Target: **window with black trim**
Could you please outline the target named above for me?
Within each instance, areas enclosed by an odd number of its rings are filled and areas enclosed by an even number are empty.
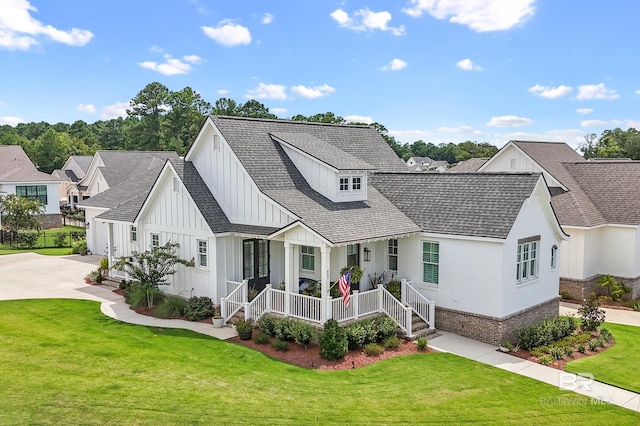
[[[33,185],[31,186],[16,186],[16,195],[29,199],[33,200],[35,199],[39,200],[42,205],[46,205],[48,200],[47,195],[47,185]]]
[[[398,257],[398,239],[390,239],[388,242],[388,269],[391,271],[397,271]]]

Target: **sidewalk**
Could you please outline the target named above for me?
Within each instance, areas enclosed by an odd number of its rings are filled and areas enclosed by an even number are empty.
[[[623,325],[640,326],[640,312],[629,310],[614,309],[608,308],[603,308],[605,311],[605,321],[611,323],[621,324]],[[564,302],[560,302],[560,314],[579,316],[577,310],[582,306],[579,304],[575,304]]]
[[[563,383],[564,389],[573,391],[585,396],[640,412],[640,395],[632,392],[599,382],[577,377],[576,375],[545,366],[497,351],[497,347],[450,333],[439,331],[440,336],[429,339],[429,346],[437,350],[454,354],[540,381],[558,387]]]

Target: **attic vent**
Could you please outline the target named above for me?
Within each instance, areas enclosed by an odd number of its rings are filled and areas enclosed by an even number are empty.
[[[220,144],[219,135],[215,134],[213,135],[212,136],[212,149],[217,151],[220,150]]]

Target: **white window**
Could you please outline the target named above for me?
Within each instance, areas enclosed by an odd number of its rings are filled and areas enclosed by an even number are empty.
[[[361,192],[363,188],[362,189],[363,181],[363,176],[355,176],[353,177],[343,177],[339,178],[339,188],[340,192]]]
[[[160,241],[159,234],[151,234],[151,248],[154,249],[159,248],[160,246]]]
[[[202,240],[198,240],[198,267],[201,268],[207,268],[208,266],[208,258],[207,245],[207,241]]]
[[[349,189],[349,178],[340,178],[339,187],[340,191],[348,191]]]
[[[540,236],[533,237],[522,239],[518,241],[517,252],[516,277],[518,283],[525,282],[537,278],[538,274],[538,252]]]
[[[179,192],[179,180],[177,177],[173,177],[172,184],[172,189],[175,193]]]
[[[137,240],[137,227],[135,226],[131,226],[130,229],[130,238],[131,242],[136,242]]]
[[[422,257],[423,265],[423,283],[429,284],[437,286],[439,283],[439,243],[435,242],[423,242],[423,259]]]
[[[212,137],[212,149],[217,151],[220,150],[220,142],[219,135],[215,134]]]
[[[557,253],[558,249],[557,245],[553,245],[551,251],[551,268],[554,269],[556,268],[557,264]]]
[[[388,269],[391,271],[397,271],[398,257],[398,239],[392,239],[388,241]]]
[[[303,270],[311,271],[315,271],[315,251],[314,247],[308,246],[301,246],[301,264]]]
[[[357,191],[361,190],[361,177],[353,177],[352,180],[352,189],[353,191]]]

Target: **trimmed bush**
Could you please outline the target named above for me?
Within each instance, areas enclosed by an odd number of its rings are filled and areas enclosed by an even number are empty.
[[[292,340],[293,336],[292,335],[292,329],[296,321],[292,318],[288,317],[284,317],[280,318],[276,318],[274,326],[275,328],[275,335],[278,339],[286,341]]]
[[[22,248],[33,248],[36,244],[38,240],[39,235],[39,231],[18,231],[17,238],[18,246]]]
[[[580,343],[577,345],[577,349],[579,353],[585,354],[586,352],[586,347],[585,343]]]
[[[389,349],[394,350],[398,349],[402,344],[402,340],[396,336],[391,336],[384,340],[383,345],[385,349]]]
[[[591,339],[588,343],[589,349],[592,351],[596,352],[600,347],[600,342],[596,339]]]
[[[255,333],[252,338],[255,343],[260,345],[268,343],[270,339],[270,336],[263,332],[259,332],[261,333]]]
[[[591,293],[588,299],[584,300],[582,305],[578,310],[578,312],[581,316],[582,323],[581,327],[583,331],[595,331],[605,319],[605,311],[600,308],[601,304],[601,298],[594,293]]]
[[[182,317],[188,302],[180,297],[174,296],[168,296],[155,307],[153,311],[155,316],[162,318],[180,318]]]
[[[381,341],[386,339],[397,335],[397,331],[398,327],[397,323],[390,317],[388,315],[384,315],[375,319],[374,322],[377,329],[377,339]]]
[[[348,348],[351,350],[357,349],[363,347],[367,342],[368,330],[363,326],[362,322],[358,322],[350,325],[345,328],[345,332],[348,344]]]
[[[561,315],[551,319],[545,320],[540,323],[533,326],[522,329],[517,332],[518,343],[525,349],[528,350],[554,342],[559,340],[574,333],[577,328],[577,321],[571,317]]]
[[[54,239],[54,243],[58,248],[65,247],[69,234],[66,232],[57,232],[56,235]]]
[[[277,351],[282,352],[288,351],[289,347],[289,343],[286,341],[278,339],[273,342],[272,345]]]
[[[611,341],[613,338],[614,337],[612,332],[608,329],[604,327],[603,326],[600,330],[600,337],[606,341],[607,342]]]
[[[134,283],[130,288],[130,290],[125,293],[125,301],[133,308],[148,307],[148,293],[151,297],[150,298],[157,304],[161,303],[164,295],[159,289],[153,288],[148,288],[138,283]]]
[[[186,305],[184,309],[184,317],[191,321],[199,321],[207,318],[213,316],[214,312],[214,306],[212,301],[213,300],[206,296],[200,297],[195,296],[190,298]]]
[[[426,351],[428,347],[428,342],[427,338],[421,337],[419,338],[418,338],[416,342],[418,352],[419,351]]]
[[[313,340],[316,331],[315,327],[309,324],[305,323],[301,321],[293,321],[289,327],[293,340],[298,344],[302,345],[306,348],[309,343]]]
[[[324,331],[319,335],[320,356],[329,360],[337,360],[341,359],[346,355],[348,346],[345,331],[340,327],[335,319],[329,319],[324,325]]]
[[[539,360],[542,365],[548,365],[552,363],[554,359],[551,355],[544,355],[540,357],[539,356]]]
[[[277,318],[270,315],[264,315],[258,319],[257,323],[257,327],[261,329],[265,333],[275,338],[276,332],[276,324]]]
[[[401,282],[397,280],[390,280],[385,286],[385,288],[398,300],[402,299],[401,298]]]
[[[384,351],[384,347],[376,343],[368,343],[363,349],[364,353],[368,356],[377,356],[381,355]]]

